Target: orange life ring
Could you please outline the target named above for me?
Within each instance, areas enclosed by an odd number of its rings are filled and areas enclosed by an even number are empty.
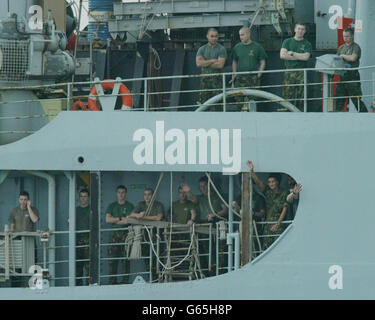
[[[80,99],[74,103],[71,109],[71,110],[76,111],[80,110],[84,111],[87,111],[87,108],[84,102],[83,103]]]
[[[125,85],[121,83],[120,85],[119,94],[121,95],[122,101],[122,105],[126,107],[127,108],[132,108],[133,104],[132,97],[129,90]],[[88,100],[88,106],[89,110],[94,111],[99,111],[99,109],[97,101],[97,91],[95,86],[94,86],[91,91]],[[104,91],[105,90],[113,90],[115,83],[113,82],[105,82],[101,84]],[[115,81],[112,79],[106,79],[108,80],[103,80],[106,81]]]

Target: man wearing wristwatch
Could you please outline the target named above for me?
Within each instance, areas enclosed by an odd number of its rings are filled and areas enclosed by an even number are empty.
[[[286,69],[300,69],[307,68],[307,63],[312,53],[312,46],[310,42],[304,38],[306,31],[306,26],[300,22],[295,25],[295,36],[284,41],[280,52],[280,58],[285,61],[285,65]],[[284,77],[283,98],[293,104],[301,111],[303,111],[303,106],[304,88],[302,84],[304,83],[304,71],[290,71],[284,73]]]

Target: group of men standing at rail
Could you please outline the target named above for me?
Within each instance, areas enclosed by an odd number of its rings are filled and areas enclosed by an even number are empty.
[[[130,218],[137,219],[141,221],[165,221],[175,223],[189,227],[195,223],[212,223],[228,218],[228,206],[213,186],[209,188],[210,181],[206,175],[198,180],[199,194],[193,194],[192,189],[187,183],[181,183],[178,187],[178,198],[166,213],[163,203],[156,200],[153,188],[146,188],[143,193],[143,200],[135,206],[127,200],[128,190],[124,185],[119,185],[116,189],[116,200],[108,205],[105,211],[105,222],[109,229],[109,242],[105,244],[108,252],[108,260],[109,272],[107,276],[110,284],[117,284],[119,267],[119,261],[122,261],[121,283],[129,283],[130,266],[129,259],[129,234]],[[254,247],[259,253],[269,247],[286,227],[283,222],[287,216],[287,209],[298,203],[299,193],[301,189],[292,178],[288,177],[289,191],[281,188],[281,174],[270,174],[267,179],[267,183],[263,183],[254,172],[253,162],[248,162],[251,175],[259,190],[263,195],[257,192],[253,192],[252,203],[254,221],[260,222],[266,221],[266,226],[260,225],[256,227],[258,235],[262,237],[260,241],[254,242]],[[90,195],[88,189],[81,189],[79,193],[79,204],[76,208],[76,285],[83,285],[84,272],[87,278],[90,274],[90,236],[92,220],[92,212],[90,208]],[[14,209],[9,217],[10,231],[16,232],[31,231],[35,230],[35,224],[39,219],[38,209],[32,206],[27,192],[23,191],[19,196],[19,206]],[[142,238],[141,257],[150,257],[150,247],[152,240],[145,232]],[[199,245],[199,251],[202,255],[201,264],[207,269],[209,252],[208,243],[202,242]],[[235,214],[234,221],[241,221],[241,196],[232,203]],[[150,263],[146,263],[147,272],[150,272]],[[294,219],[295,209],[289,219]],[[206,276],[213,275],[205,272]],[[224,247],[220,242],[220,248]]]
[[[233,74],[231,81],[237,89],[244,88],[259,89],[262,73],[266,67],[267,54],[262,46],[251,39],[251,33],[249,27],[244,27],[239,30],[240,41],[232,50],[232,72],[258,72],[250,74]],[[305,69],[312,54],[312,44],[304,38],[306,33],[306,25],[302,23],[297,23],[294,30],[295,36],[284,40],[280,52],[280,58],[284,60],[286,69]],[[227,60],[227,51],[218,41],[219,35],[216,29],[210,28],[207,33],[208,43],[199,48],[196,57],[196,66],[202,69],[202,74],[214,74],[221,73]],[[336,86],[334,111],[344,111],[345,105],[349,97],[359,112],[367,112],[367,108],[362,101],[362,93],[359,74],[358,70],[351,70],[344,73]],[[304,71],[297,70],[284,72],[283,98],[296,106],[300,111],[304,111]],[[360,63],[361,49],[359,45],[354,42],[354,29],[346,28],[343,34],[345,44],[339,47],[337,53],[344,61],[348,68],[358,68]],[[203,76],[201,82],[200,103],[203,103],[212,97],[220,93],[223,85],[221,76]],[[235,97],[236,102],[242,102],[244,97]],[[246,110],[245,105],[241,110]]]

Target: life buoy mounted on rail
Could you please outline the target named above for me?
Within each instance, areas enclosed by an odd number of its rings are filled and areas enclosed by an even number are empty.
[[[122,101],[122,110],[127,110],[133,107],[133,102],[132,97],[128,88],[122,83],[120,85],[118,94],[121,95]],[[97,103],[98,93],[95,85],[91,90],[88,100],[88,109],[92,111],[99,111],[98,102]],[[114,82],[104,82],[100,84],[102,86],[103,90],[112,90],[116,87]],[[106,81],[115,81],[112,79],[106,79],[108,80],[103,80]]]
[[[71,110],[76,111],[80,110],[85,111],[87,111],[88,110],[86,104],[79,99],[79,100],[75,102],[72,106]]]

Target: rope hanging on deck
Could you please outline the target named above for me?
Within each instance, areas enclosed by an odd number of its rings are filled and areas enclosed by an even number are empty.
[[[129,259],[139,259],[141,256],[141,242],[143,237],[142,226],[138,225],[134,226],[130,226],[128,235],[126,239],[127,245],[127,254],[129,257]],[[159,179],[149,205],[146,210],[145,215],[145,216],[149,216],[158,190],[161,182],[164,176],[164,172],[162,172],[159,177]],[[152,243],[152,239],[150,237],[150,243]],[[129,255],[130,247],[131,247],[130,257]]]

